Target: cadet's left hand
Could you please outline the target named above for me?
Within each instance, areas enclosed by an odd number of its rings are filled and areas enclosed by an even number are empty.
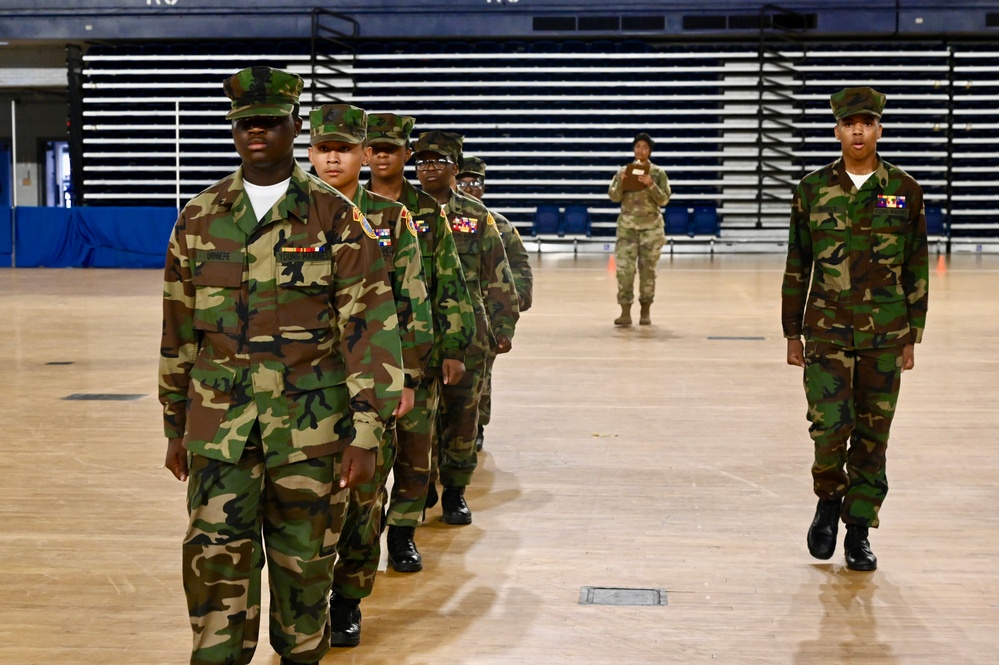
[[[392,414],[397,418],[402,416],[409,412],[413,407],[415,403],[415,390],[410,388],[403,388],[400,403]]]
[[[187,458],[187,451],[184,446],[182,437],[168,438],[168,443],[164,466],[179,480],[183,482],[187,480],[189,472]]]
[[[647,187],[653,184],[653,180],[651,176],[647,174],[642,174],[644,175],[638,176],[639,183],[640,182]]]
[[[343,453],[339,486],[343,488],[353,488],[371,479],[374,475],[376,460],[376,451],[364,449],[354,446],[348,446]]]
[[[507,337],[503,335],[499,335],[496,339],[497,346],[496,347],[496,353],[501,354],[507,353],[512,349],[512,344],[511,340]]]
[[[905,344],[902,349],[902,371],[910,370],[914,368],[914,344]]]
[[[463,361],[454,359],[444,359],[442,362],[442,377],[444,385],[454,385],[458,383],[466,372],[466,368]]]

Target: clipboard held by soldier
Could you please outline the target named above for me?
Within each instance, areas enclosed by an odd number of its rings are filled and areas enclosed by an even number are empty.
[[[648,163],[635,162],[628,164],[622,177],[622,189],[624,192],[639,191],[643,190],[647,187],[639,180],[639,176],[650,174],[650,167]]]

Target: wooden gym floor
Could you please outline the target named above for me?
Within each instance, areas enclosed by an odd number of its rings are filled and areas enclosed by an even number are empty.
[[[422,574],[381,574],[372,597],[363,603],[363,645],[331,653],[323,663],[420,665],[693,664],[995,664],[999,647],[999,461],[998,256],[960,255],[933,267],[928,328],[912,373],[906,373],[889,451],[890,493],[872,539],[880,570],[868,574],[846,571],[840,550],[829,563],[810,559],[803,541],[815,504],[809,477],[810,451],[800,370],[786,366],[779,322],[779,288],[784,258],[774,255],[687,256],[662,260],[652,326],[615,329],[615,283],[604,256],[573,258],[546,254],[535,262],[535,307],[522,318],[511,354],[496,362],[494,419],[468,496],[475,522],[466,528],[442,525],[436,508],[416,534],[427,565]],[[185,529],[183,486],[161,468],[164,449],[156,390],[160,311],[158,271],[36,270],[0,270],[0,470],[0,664],[164,665],[188,662],[190,638],[180,577],[180,541]],[[664,589],[669,604],[653,606],[580,605],[582,586]],[[65,400],[72,394],[140,395],[133,401]],[[255,663],[278,665],[263,629]]]

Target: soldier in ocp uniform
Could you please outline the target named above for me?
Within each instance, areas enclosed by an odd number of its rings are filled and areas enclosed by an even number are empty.
[[[406,205],[416,224],[433,315],[434,339],[431,355],[423,378],[416,390],[414,408],[399,418],[396,427],[398,452],[393,470],[393,485],[387,517],[387,544],[389,564],[398,572],[419,572],[422,568],[422,557],[415,544],[415,530],[424,511],[430,479],[435,429],[442,385],[457,385],[465,372],[465,353],[475,333],[474,311],[451,230],[440,206],[431,196],[412,186],[404,176],[405,165],[412,155],[409,141],[415,118],[387,113],[369,114],[367,140],[371,153],[368,162],[372,176],[367,189]]]
[[[628,326],[632,325],[631,310],[634,299],[634,287],[636,264],[639,277],[640,325],[651,325],[650,310],[655,294],[656,269],[665,240],[664,220],[660,209],[669,202],[672,193],[666,173],[649,160],[655,143],[647,133],[641,131],[633,140],[634,164],[637,185],[633,187],[625,176],[630,165],[621,168],[614,176],[608,190],[608,196],[614,203],[621,203],[621,212],[617,221],[615,256],[618,287],[617,299],[622,314],[613,323],[617,326]]]
[[[320,178],[351,199],[370,223],[389,268],[402,341],[402,353],[405,377],[402,403],[394,415],[402,417],[412,408],[433,343],[433,326],[416,226],[408,210],[401,204],[368,191],[358,184],[362,163],[370,157],[371,150],[365,144],[367,132],[367,114],[360,108],[345,104],[333,104],[314,109],[310,114],[310,159]],[[395,427],[387,428],[379,449],[374,478],[351,490],[346,517],[340,535],[331,596],[331,645],[336,646],[355,646],[360,643],[361,623],[360,601],[372,593],[380,554],[380,538],[383,528],[383,509],[386,503],[386,484],[397,455]]]
[[[486,353],[491,349],[503,354],[510,351],[519,309],[512,275],[494,219],[481,203],[452,191],[452,182],[459,169],[462,136],[448,132],[432,131],[421,134],[414,144],[417,174],[423,187],[444,209],[454,237],[475,314],[476,334],[465,355],[466,374],[457,384],[444,386],[437,451],[439,455],[439,477],[444,488],[441,498],[443,520],[450,524],[471,524],[472,516],[464,497],[465,487],[469,484],[477,462],[475,439],[477,435],[478,406]],[[433,505],[434,478],[432,473],[427,505]]]
[[[879,511],[888,489],[885,467],[885,454],[898,396],[901,372],[914,366],[914,344],[921,342],[927,309],[928,257],[922,190],[912,177],[882,159],[876,150],[886,96],[868,87],[842,89],[829,99],[836,119],[835,135],[842,145],[842,157],[802,179],[793,196],[787,260],[782,289],[782,328],[787,341],[787,364],[803,367],[811,437],[814,443],[813,486],[819,502],[806,539],[810,554],[824,560],[834,555],[839,520],[846,524],[845,557],[850,570],[871,571],[878,565],[869,543],[869,528],[879,526]]]
[[[168,442],[165,466],[180,480],[188,480],[187,497],[190,525],[183,546],[183,578],[194,636],[192,665],[249,664],[256,648],[260,616],[260,572],[266,558],[270,591],[270,640],[283,665],[317,663],[329,649],[328,596],[339,530],[349,491],[372,476],[379,443],[401,395],[402,365],[397,316],[383,256],[369,224],[355,205],[296,165],[292,145],[302,126],[297,107],[303,79],[291,73],[252,66],[227,79],[222,86],[231,103],[232,136],[242,167],[186,203],[175,226],[166,257],[159,390]]]
[[[529,260],[529,256],[518,230],[505,216],[490,209],[503,241],[504,247],[514,280],[517,293],[520,312],[525,312],[531,307],[533,296],[533,275]],[[456,185],[461,192],[482,202],[485,192],[486,165],[480,158],[462,153],[460,170],[456,178]],[[480,399],[478,434],[476,440],[476,450],[481,452],[484,441],[484,429],[491,420],[491,376],[496,354],[490,351],[487,355],[486,367],[483,379],[482,395]]]

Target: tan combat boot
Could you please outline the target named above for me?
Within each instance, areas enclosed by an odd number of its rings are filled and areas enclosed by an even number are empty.
[[[639,321],[640,325],[650,325],[651,323],[650,313],[651,303],[640,303],[641,306],[640,317]]]
[[[630,312],[631,308],[631,304],[622,304],[621,307],[622,311],[621,316],[614,320],[614,326],[632,326],[632,320]]]

